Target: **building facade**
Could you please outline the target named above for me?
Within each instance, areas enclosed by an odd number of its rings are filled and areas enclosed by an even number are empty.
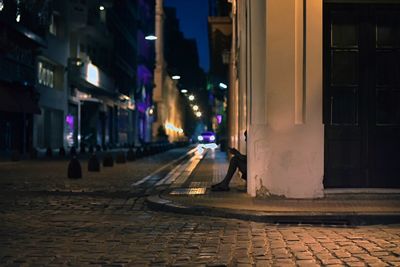
[[[339,1],[307,0],[303,1],[287,0],[239,0],[232,1],[233,23],[232,66],[231,86],[238,97],[234,104],[238,110],[244,109],[244,116],[238,116],[231,131],[232,135],[241,137],[246,128],[248,132],[247,152],[248,156],[248,193],[253,196],[274,194],[292,198],[321,198],[327,188],[400,188],[398,157],[400,129],[400,106],[398,73],[400,61],[395,59],[399,56],[400,1]],[[238,139],[235,144],[241,144],[244,140]]]
[[[232,20],[230,16],[231,12],[231,4],[226,0],[209,0],[209,7],[208,28],[209,36],[210,58],[210,66],[208,88],[210,90],[213,109],[212,110],[212,128],[217,134],[218,141],[221,145],[223,151],[227,145],[232,146],[228,137],[227,129],[233,124],[229,122],[233,112],[228,112],[227,107],[235,107],[235,105],[228,105],[229,95],[232,90],[229,86],[228,88],[230,77],[230,64],[232,41]]]
[[[165,50],[167,37],[165,35],[164,24],[167,19],[164,11],[163,0],[156,0],[156,10],[155,23],[157,40],[156,41],[156,64],[154,72],[154,86],[153,99],[155,107],[155,115],[152,132],[154,140],[163,140],[167,137],[170,142],[183,140],[185,134],[183,129],[184,127],[185,113],[184,115],[183,97],[180,92],[178,85],[178,80],[172,79],[172,75],[176,75],[179,73],[174,73],[167,69],[168,62],[166,61],[164,52]]]
[[[29,152],[34,144],[33,136],[34,126],[34,115],[43,113],[39,107],[38,102],[40,95],[37,87],[36,56],[42,48],[47,46],[45,39],[46,32],[50,22],[50,6],[48,0],[44,3],[39,3],[39,1],[32,1],[25,3],[5,0],[1,2],[0,11],[0,154],[8,155],[13,151],[17,151],[21,153]],[[36,15],[41,13],[41,17]]]
[[[35,60],[36,64],[35,68],[36,72],[36,87],[40,96],[39,101],[39,106],[41,110],[41,114],[34,115],[33,140],[33,146],[38,149],[53,148],[51,149],[67,146],[65,135],[66,127],[65,119],[68,112],[68,103],[67,69],[69,53],[68,38],[64,11],[65,9],[65,3],[58,1],[54,1],[51,5],[49,12],[49,24],[48,29],[45,34],[46,47],[41,47]]]
[[[0,106],[1,151],[8,154],[15,150],[26,152],[33,148],[48,148],[94,146],[112,147],[151,141],[151,130],[153,106],[152,100],[153,80],[154,50],[153,44],[145,40],[146,35],[154,32],[154,1],[99,1],[95,0],[47,1],[11,1],[1,1],[0,10],[1,36],[0,97],[2,102]]]

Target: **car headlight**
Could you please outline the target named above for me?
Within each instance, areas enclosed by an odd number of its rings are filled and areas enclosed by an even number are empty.
[[[210,136],[210,141],[214,141],[215,140],[215,136],[211,135],[213,136]]]
[[[203,136],[199,135],[198,138],[199,141],[203,141]]]

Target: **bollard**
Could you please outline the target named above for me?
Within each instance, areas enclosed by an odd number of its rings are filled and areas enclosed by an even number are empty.
[[[70,152],[70,156],[72,157],[77,155],[76,148],[75,147],[71,147]]]
[[[103,159],[103,166],[106,167],[112,167],[114,165],[114,161],[111,153],[106,153]]]
[[[99,172],[100,170],[100,164],[98,159],[96,155],[96,153],[93,153],[89,159],[88,164],[88,171],[91,172]]]
[[[126,163],[126,159],[125,152],[121,151],[123,152],[118,152],[116,158],[116,163],[118,164],[122,164]]]
[[[60,147],[59,150],[59,156],[61,157],[65,157],[66,153],[64,147]]]
[[[73,179],[77,179],[82,178],[82,171],[80,163],[78,159],[74,156],[69,163],[68,168],[68,178]]]
[[[53,155],[53,154],[52,150],[49,146],[46,151],[46,156],[48,157],[52,157]]]
[[[128,152],[127,153],[127,160],[130,161],[134,161],[135,159],[135,153],[132,148],[129,148]]]

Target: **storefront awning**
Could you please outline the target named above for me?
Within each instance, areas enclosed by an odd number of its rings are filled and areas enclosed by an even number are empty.
[[[0,111],[13,112],[29,113],[40,114],[41,112],[39,107],[35,98],[34,92],[32,88],[20,85],[0,83]]]

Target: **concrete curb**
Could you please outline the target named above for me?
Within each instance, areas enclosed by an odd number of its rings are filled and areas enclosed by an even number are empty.
[[[224,209],[220,208],[201,206],[196,206],[186,205],[179,202],[174,202],[170,200],[163,198],[162,195],[151,195],[146,198],[146,202],[151,210],[171,212],[182,214],[217,217],[245,220],[259,222],[278,224],[301,224],[324,225],[345,225],[350,226],[380,224],[396,224],[400,223],[400,213],[326,213],[322,212],[314,213],[292,213],[284,212],[280,213],[272,212],[264,212],[245,210]]]

